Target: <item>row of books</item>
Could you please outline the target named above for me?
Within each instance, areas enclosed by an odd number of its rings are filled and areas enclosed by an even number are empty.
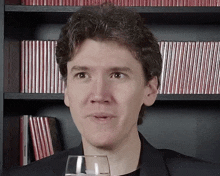
[[[175,42],[160,42],[160,46],[161,52],[163,59],[163,65],[161,79],[161,86],[159,90],[159,94],[220,94],[220,42]]]
[[[220,69],[219,65],[220,59],[220,42],[185,42],[161,41],[159,43],[163,61],[163,65],[161,79],[161,85],[159,90],[159,94],[219,94],[220,80]],[[54,48],[56,45],[56,41],[22,41],[21,73],[21,93],[64,93],[64,84],[61,78],[55,59]]]
[[[9,159],[5,161],[4,166],[7,168],[18,165],[23,166],[28,164],[34,161],[47,157],[56,153],[63,150],[63,148],[61,140],[61,136],[58,124],[58,120],[54,117],[37,117],[30,115],[24,115],[20,116],[4,118],[4,142],[4,158]]]
[[[55,52],[56,41],[38,41],[40,40],[34,41],[26,41],[21,41],[21,93],[63,93],[64,91],[64,83],[61,78],[61,75],[59,71],[58,64],[56,63]]]
[[[105,2],[110,2],[116,5],[121,6],[218,6],[220,5],[220,1],[218,0],[171,0],[22,0],[22,5],[33,5],[52,6],[84,6],[95,5],[99,5]]]

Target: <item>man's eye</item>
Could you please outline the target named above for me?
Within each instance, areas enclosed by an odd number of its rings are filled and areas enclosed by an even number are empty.
[[[81,73],[77,73],[74,77],[81,79],[88,78],[88,75],[84,72],[79,72]]]
[[[124,78],[126,76],[122,73],[118,72],[114,73],[111,75],[111,78],[116,78],[117,79]]]

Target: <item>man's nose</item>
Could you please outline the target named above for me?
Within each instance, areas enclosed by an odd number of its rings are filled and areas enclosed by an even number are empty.
[[[93,103],[110,103],[111,99],[110,82],[105,78],[103,77],[105,76],[100,76],[100,77],[93,81],[92,85],[91,94],[90,102]]]

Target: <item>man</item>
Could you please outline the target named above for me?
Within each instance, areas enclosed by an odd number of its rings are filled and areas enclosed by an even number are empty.
[[[3,174],[8,175],[64,175],[65,166],[68,155],[107,155],[110,165],[111,175],[160,176],[166,175],[177,176],[211,176],[220,175],[220,170],[219,165],[216,165],[185,156],[170,150],[158,150],[151,146],[138,131],[137,125],[141,123],[144,109],[144,106],[151,106],[154,102],[157,96],[157,90],[160,83],[159,80],[162,62],[158,44],[151,32],[145,27],[139,15],[122,7],[115,7],[111,5],[105,4],[101,6],[89,7],[84,7],[72,16],[62,30],[57,45],[56,55],[60,70],[66,84],[64,99],[65,104],[69,107],[73,120],[77,127],[82,137],[82,144],[77,148],[71,149],[33,163],[25,167],[18,168]]]

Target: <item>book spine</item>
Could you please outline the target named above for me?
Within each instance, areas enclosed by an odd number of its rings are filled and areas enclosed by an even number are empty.
[[[176,89],[177,83],[177,81],[178,69],[181,61],[180,60],[181,56],[180,58],[181,52],[181,42],[176,42],[176,51],[174,57],[175,57],[174,68],[172,78],[172,85],[170,87],[170,93],[174,94]]]
[[[34,126],[33,117],[31,116],[30,115],[29,120],[30,130],[32,142],[33,143],[33,147],[35,159],[36,161],[40,159],[38,151],[37,141],[36,138],[36,134]]]
[[[55,50],[54,41],[51,41],[51,45],[50,43],[51,47],[51,80],[50,78],[51,82],[51,93],[55,93]]]
[[[47,157],[47,153],[45,143],[43,138],[44,138],[43,134],[43,130],[40,123],[40,117],[36,117],[36,121],[39,133],[40,142],[42,151],[42,158],[43,158]]]
[[[215,69],[214,83],[213,87],[212,94],[217,94],[220,92],[219,88],[220,89],[219,79],[220,75],[220,56],[219,58],[220,52],[220,42],[218,42],[217,54],[216,58],[217,57]]]
[[[36,57],[35,55],[36,61],[35,60],[36,65],[35,68],[36,66],[36,74],[35,72],[36,77],[35,80],[36,78],[35,83],[35,93],[40,93],[40,87],[39,89],[40,85],[40,81],[39,83],[40,79],[40,74],[39,76],[40,71],[40,67],[39,69],[40,65],[40,60],[39,55],[40,51],[39,50],[39,44],[40,46],[39,41],[38,39],[37,41],[34,42],[36,42],[35,46],[36,50]]]
[[[47,56],[48,54],[47,61],[47,86],[46,93],[51,93],[51,83],[50,78],[51,80],[51,41],[47,41]]]
[[[58,93],[58,89],[59,77],[59,70],[58,65],[56,61],[56,58],[55,59],[55,64],[54,62],[55,66],[55,83],[54,81],[55,90],[54,88],[55,93]],[[56,47],[57,43],[58,42],[54,41],[54,46],[55,44],[54,49]],[[53,56],[55,57],[57,56]]]
[[[165,84],[166,74],[167,68],[168,62],[167,64],[168,60],[167,62],[168,58],[169,43],[170,42],[165,42],[164,45],[164,50],[162,55],[163,57],[162,71],[161,78],[161,93],[164,94]]]
[[[200,46],[198,56],[197,69],[195,77],[194,89],[193,93],[196,94],[198,94],[199,78],[199,77],[201,70],[202,56],[204,48],[204,42],[200,42]]]
[[[189,75],[187,80],[185,80],[185,88],[184,86],[185,92],[186,94],[190,94],[190,87],[192,83],[193,75],[193,70],[195,62],[195,58],[196,44],[195,42],[191,42],[190,54],[189,59],[190,60],[189,63],[189,70],[188,75]]]
[[[40,117],[40,123],[42,131],[43,137],[45,147],[46,151],[45,149],[46,153],[46,156],[50,156],[49,143],[47,137],[46,129],[44,120],[42,119],[45,117]]]
[[[29,45],[28,61],[28,76],[27,74],[28,78],[28,93],[31,93],[32,81],[32,61],[33,61],[32,57],[33,45],[32,46],[33,42],[34,41],[29,41],[28,45]]]
[[[172,48],[171,63],[169,71],[168,78],[167,83],[168,81],[167,89],[166,93],[168,94],[172,94],[173,93],[172,90],[172,85],[174,84],[173,81],[173,77],[175,69],[175,65],[177,58],[175,58],[176,54],[177,44],[177,42],[171,42],[173,43],[172,46],[173,44]]]
[[[210,51],[207,53],[209,54],[207,60],[208,58],[208,64],[207,73],[208,73],[206,78],[205,81],[204,94],[208,94],[209,88],[210,90],[210,86],[211,78],[212,68],[214,64],[213,62],[214,58],[213,60],[214,52],[214,42],[210,42]]]
[[[47,93],[47,70],[48,72],[47,63],[48,52],[47,49],[47,41],[44,41],[43,54],[44,52],[43,59],[43,93]]]
[[[36,136],[36,140],[38,153],[39,155],[39,159],[41,159],[45,156],[43,156],[43,152],[41,142],[40,132],[38,127],[37,118],[35,117],[33,117],[33,123]]]
[[[180,74],[181,76],[182,61],[184,50],[184,42],[180,42],[180,46],[179,57],[178,67],[176,69],[176,75],[175,84],[174,91],[173,89],[174,94],[178,94],[179,93],[179,89],[180,77],[181,79]]]
[[[49,147],[50,155],[53,155],[54,153],[52,141],[50,130],[49,122],[48,117],[44,117],[44,119],[43,119],[45,123],[47,138]]]
[[[187,42],[187,52],[186,56],[185,60],[186,58],[185,65],[185,72],[182,85],[182,94],[186,94],[187,92],[187,84],[189,80],[190,74],[189,76],[190,68],[190,57],[192,49],[192,42]]]
[[[197,70],[198,66],[198,58],[200,50],[200,42],[196,42],[195,45],[195,52],[194,56],[195,55],[193,64],[192,73],[191,80],[191,84],[189,86],[189,92],[190,94],[194,94],[194,90],[196,79]]]
[[[31,68],[32,72],[31,73],[31,82],[32,82],[30,90],[32,91],[29,93],[37,93],[35,92],[36,84],[36,71],[37,73],[36,66],[36,41],[32,41],[32,58],[31,63],[32,61]]]
[[[168,93],[168,85],[169,87],[168,83],[169,85],[170,74],[172,59],[172,54],[173,42],[168,42],[168,48],[167,61],[165,73],[164,82],[164,88],[163,93],[166,94]]]

